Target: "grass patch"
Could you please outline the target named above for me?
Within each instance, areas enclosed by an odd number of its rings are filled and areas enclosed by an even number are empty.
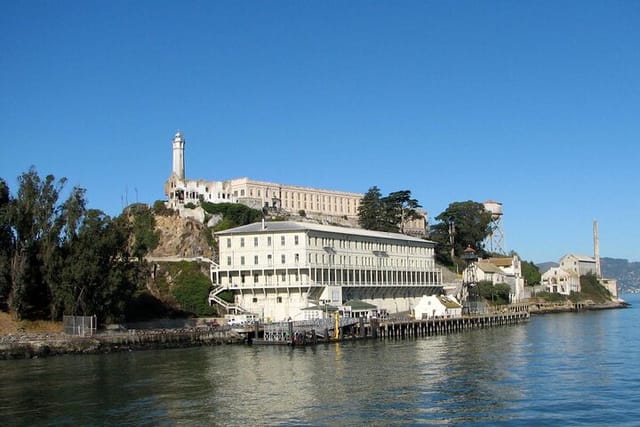
[[[62,332],[63,328],[62,322],[47,321],[41,320],[36,321],[22,320],[16,320],[14,315],[9,312],[0,312],[0,335],[23,333],[58,333]]]

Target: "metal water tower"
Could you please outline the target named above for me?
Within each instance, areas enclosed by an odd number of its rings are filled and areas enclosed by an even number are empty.
[[[491,213],[490,234],[485,240],[490,252],[494,253],[505,254],[507,253],[505,239],[505,233],[502,224],[503,211],[502,208],[502,203],[491,200],[484,202],[484,209]]]

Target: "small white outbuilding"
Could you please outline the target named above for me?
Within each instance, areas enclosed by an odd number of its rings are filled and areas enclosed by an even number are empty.
[[[445,318],[458,317],[462,316],[462,305],[452,296],[441,295],[439,296],[433,295],[427,296],[425,295],[420,299],[418,303],[414,308],[414,313],[415,319]]]

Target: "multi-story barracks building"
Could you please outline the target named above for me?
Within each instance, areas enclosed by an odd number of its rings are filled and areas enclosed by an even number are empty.
[[[328,311],[349,311],[349,307],[363,302],[375,306],[374,311],[391,314],[410,311],[424,295],[442,294],[442,272],[434,263],[434,242],[401,234],[316,224],[284,221],[255,223],[216,233],[219,243],[219,264],[211,267],[211,280],[215,287],[209,298],[210,304],[220,304],[230,313],[250,312],[256,314],[265,321],[300,320],[323,317]],[[228,290],[234,294],[234,303],[228,304],[219,297],[220,293]]]

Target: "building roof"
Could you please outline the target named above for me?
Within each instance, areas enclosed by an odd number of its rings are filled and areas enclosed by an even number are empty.
[[[503,272],[499,267],[492,263],[488,261],[480,261],[476,263],[476,266],[484,272],[487,273],[503,273]]]
[[[595,258],[592,256],[578,254],[570,253],[562,257],[563,258],[571,256],[576,258],[581,262],[596,262]]]
[[[322,312],[333,313],[339,310],[338,308],[332,305],[326,304],[328,305],[316,305],[303,308],[300,310],[307,311],[320,311]]]
[[[379,308],[375,305],[360,300],[354,299],[355,300],[350,300],[344,303],[343,306],[350,306],[353,311],[372,310]]]
[[[513,262],[513,258],[511,257],[492,257],[494,258],[489,258],[488,261],[493,264],[500,267],[511,267]]]
[[[250,234],[280,232],[307,231],[316,231],[328,233],[350,235],[355,235],[363,237],[369,237],[377,239],[399,240],[426,243],[426,242],[433,243],[432,241],[422,239],[398,233],[393,233],[346,227],[316,224],[314,223],[287,221],[267,221],[266,223],[258,222],[218,232],[215,234],[219,235]]]
[[[443,295],[437,297],[440,302],[447,308],[454,309],[458,308],[462,308],[462,305],[450,297]]]

